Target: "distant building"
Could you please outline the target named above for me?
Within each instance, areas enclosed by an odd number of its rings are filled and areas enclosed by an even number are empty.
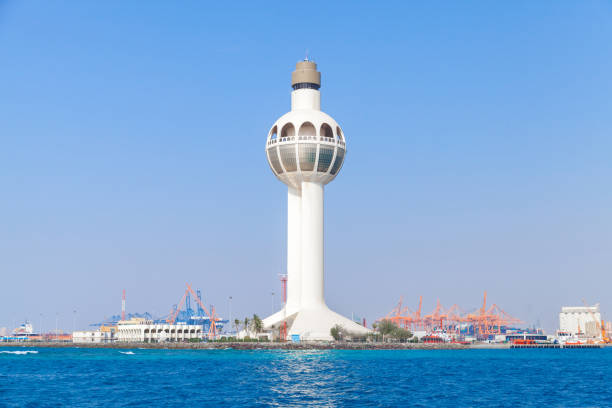
[[[7,341],[16,341],[20,342],[25,341],[32,341],[41,340],[42,338],[41,334],[35,333],[32,325],[30,322],[26,321],[17,328],[13,329],[11,333],[8,332],[8,329],[4,328],[0,331],[0,341],[6,342]]]
[[[74,343],[107,343],[111,342],[115,340],[114,333],[109,331],[103,331],[97,330],[95,331],[77,331],[73,332],[72,339]]]
[[[28,321],[26,321],[18,327],[13,330],[13,335],[19,336],[20,335],[25,336],[29,336],[34,334],[34,332],[32,324]]]
[[[122,342],[161,342],[168,341],[172,342],[181,341],[188,341],[192,339],[202,339],[202,326],[185,324],[157,324],[152,321],[141,318],[133,318],[125,321],[119,321],[117,325],[117,341]]]
[[[72,337],[72,341],[75,343],[108,343],[113,342],[116,338],[117,326],[110,326],[102,325],[98,330],[92,331],[77,331],[73,332]]]
[[[559,323],[560,331],[569,333],[572,335],[582,334],[587,337],[598,337],[602,334],[598,326],[601,321],[601,316],[598,303],[594,306],[568,307],[562,307],[561,313],[559,315]]]
[[[516,333],[501,335],[496,335],[495,342],[512,342],[516,340],[526,340],[541,341],[545,341],[549,340],[548,336],[544,334],[540,333],[528,333]]]

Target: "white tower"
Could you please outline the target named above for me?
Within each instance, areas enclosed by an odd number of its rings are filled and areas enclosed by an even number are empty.
[[[298,334],[302,340],[331,340],[330,329],[337,324],[350,332],[363,334],[370,330],[330,310],[324,301],[324,219],[323,208],[324,186],[336,177],[344,161],[346,146],[343,132],[335,120],[320,110],[320,94],[321,74],[317,71],[315,62],[307,60],[298,62],[292,76],[291,111],[277,120],[272,127],[267,138],[266,151],[269,164],[276,177],[288,186],[287,275],[287,302],[283,309],[264,320],[264,327],[270,329],[286,322],[289,335]]]

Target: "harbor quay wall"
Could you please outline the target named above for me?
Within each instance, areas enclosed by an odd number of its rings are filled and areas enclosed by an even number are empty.
[[[211,342],[191,343],[187,342],[147,343],[124,343],[126,342],[81,344],[69,343],[41,342],[21,342],[19,343],[0,343],[0,347],[8,347],[31,348],[39,347],[62,348],[94,348],[127,349],[141,348],[146,349],[224,349],[247,350],[450,350],[469,349],[469,345],[446,343],[328,343],[324,342],[318,343],[285,343],[263,342]]]

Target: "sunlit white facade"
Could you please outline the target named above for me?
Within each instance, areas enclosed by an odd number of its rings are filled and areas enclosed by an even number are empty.
[[[126,321],[119,321],[117,325],[117,332],[116,337],[118,342],[161,342],[168,341],[172,342],[181,341],[188,341],[191,339],[202,339],[202,326],[198,325],[178,324],[157,324],[149,320],[138,318],[134,318]]]
[[[113,332],[109,331],[104,331],[96,330],[94,331],[75,331],[72,335],[72,339],[73,343],[107,343],[111,342],[115,340]]]
[[[601,337],[601,316],[599,306],[599,304],[592,306],[562,307],[561,313],[559,315],[559,323],[560,331],[575,335],[582,334],[588,337]]]

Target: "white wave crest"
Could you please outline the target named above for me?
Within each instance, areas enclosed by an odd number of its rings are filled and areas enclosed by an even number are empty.
[[[123,352],[125,351],[119,351],[119,353],[129,355],[134,355],[135,353],[131,351]]]
[[[38,351],[34,350],[16,351],[3,351],[5,350],[1,351],[0,352],[1,355],[2,353],[7,354],[24,355],[31,354],[38,354]]]

